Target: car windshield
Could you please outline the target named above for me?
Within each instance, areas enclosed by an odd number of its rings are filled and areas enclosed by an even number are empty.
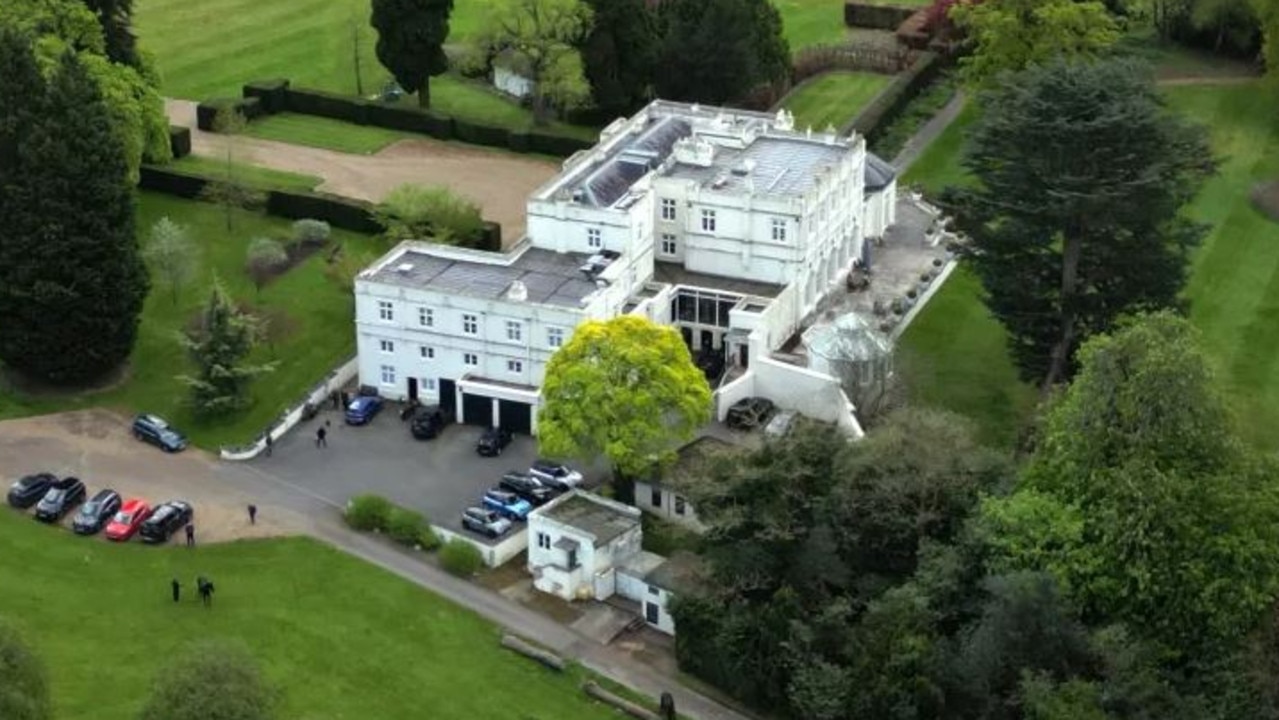
[[[83,505],[78,513],[83,516],[90,517],[94,516],[98,511],[98,504],[90,502]]]
[[[122,511],[115,514],[114,521],[118,523],[127,524],[131,521],[132,517],[132,513]]]
[[[49,491],[45,496],[45,500],[49,502],[60,502],[65,494],[64,490],[53,489]]]
[[[180,442],[182,438],[181,435],[174,431],[165,429],[161,433],[161,437],[167,442]]]

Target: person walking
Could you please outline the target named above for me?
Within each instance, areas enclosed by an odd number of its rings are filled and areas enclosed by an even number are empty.
[[[270,432],[268,431],[265,435],[265,454],[267,457],[271,457],[273,449],[273,440]]]
[[[211,599],[213,588],[211,581],[201,575],[197,580],[198,591],[202,604],[207,608],[211,606]]]
[[[174,603],[180,602],[181,586],[180,582],[175,577],[171,582],[172,599]]]
[[[316,447],[327,447],[327,431],[325,427],[319,427],[316,432]]]
[[[247,507],[248,515],[251,525],[256,525],[257,506],[253,504],[249,504]]]
[[[193,524],[189,523],[185,527],[186,546],[192,549],[195,545],[195,532]]]

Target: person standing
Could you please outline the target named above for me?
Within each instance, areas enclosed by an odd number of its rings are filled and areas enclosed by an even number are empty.
[[[316,447],[327,447],[327,431],[325,427],[321,427],[317,429],[316,436]]]
[[[192,549],[195,545],[195,535],[194,524],[189,523],[185,526],[186,546]]]
[[[175,577],[171,582],[172,599],[174,603],[180,602],[181,586],[180,582]]]
[[[265,435],[265,454],[267,457],[271,457],[273,449],[273,441],[271,433],[268,431]]]
[[[249,504],[247,507],[248,515],[251,525],[256,525],[257,506],[253,504]]]

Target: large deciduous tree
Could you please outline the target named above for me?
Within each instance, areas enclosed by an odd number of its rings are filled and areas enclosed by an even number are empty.
[[[1179,213],[1214,167],[1204,130],[1183,122],[1166,109],[1145,67],[1125,60],[1090,63],[1054,62],[1006,77],[999,88],[983,95],[984,114],[971,132],[963,163],[977,182],[974,187],[950,191],[946,200],[974,240],[971,264],[983,283],[986,304],[1009,331],[1012,354],[1024,378],[1040,382],[1045,391],[1071,377],[1075,349],[1088,335],[1108,329],[1118,315],[1140,309],[1176,306],[1186,275],[1187,255],[1203,236],[1205,230]]]
[[[240,646],[223,643],[205,642],[191,647],[170,663],[157,675],[154,688],[139,717],[143,720],[268,720],[274,717],[278,699],[278,691],[267,683],[253,657]]]
[[[0,243],[0,358],[5,364],[33,377],[61,384],[93,380],[118,367],[130,355],[149,282],[134,232],[133,190],[129,183],[126,153],[119,136],[112,130],[110,110],[82,60],[69,52],[62,56],[46,91],[26,100],[38,109],[39,119],[31,123],[17,150],[14,171],[4,192],[5,237]]]
[[[0,718],[7,720],[48,720],[53,717],[44,665],[13,626],[0,617]]]
[[[586,0],[593,11],[594,19],[590,30],[580,47],[585,72],[595,105],[606,113],[629,114],[649,98],[656,70],[657,55],[661,39],[656,17],[646,0]]]
[[[443,47],[450,31],[449,19],[454,5],[453,0],[373,0],[371,24],[378,32],[376,53],[379,60],[405,89],[416,93],[420,107],[430,107],[430,78],[444,73],[448,68],[448,59]]]
[[[657,95],[674,100],[719,104],[739,99],[758,85],[784,81],[790,73],[790,50],[782,31],[781,15],[769,0],[666,0],[660,4],[658,14],[663,34],[658,64],[661,70],[656,79]]]
[[[591,7],[582,0],[503,0],[488,12],[486,25],[481,33],[481,41],[490,55],[508,51],[519,59],[533,86],[533,108],[535,120],[543,124],[550,119],[552,106],[574,107],[590,96],[590,87],[585,78],[582,57],[577,48],[591,29],[593,18]]]
[[[950,17],[969,39],[972,51],[960,61],[966,81],[976,85],[992,85],[1001,72],[1019,71],[1054,58],[1079,59],[1095,58],[1116,43],[1120,37],[1119,26],[1101,2],[1070,0],[988,0],[984,2],[960,2],[951,10]]]
[[[703,374],[695,365],[678,331],[632,315],[623,315],[608,321],[591,321],[578,326],[570,340],[550,358],[542,387],[543,404],[538,417],[540,445],[547,454],[588,459],[604,456],[623,476],[634,477],[671,458],[678,445],[691,439],[695,430],[711,418],[711,391]]]
[[[199,328],[180,337],[181,344],[188,352],[196,368],[196,374],[179,376],[179,380],[191,390],[191,405],[197,414],[208,417],[222,415],[244,408],[249,402],[249,385],[256,376],[275,369],[272,364],[254,365],[247,362],[247,358],[261,334],[261,327],[255,318],[239,310],[227,295],[220,282],[216,281],[201,316]]]

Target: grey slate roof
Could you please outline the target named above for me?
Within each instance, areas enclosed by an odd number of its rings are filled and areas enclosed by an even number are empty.
[[[587,261],[588,255],[556,252],[540,248],[528,248],[508,265],[493,264],[439,257],[410,249],[366,279],[382,283],[488,299],[500,299],[508,290],[517,279],[527,287],[527,303],[579,308],[584,298],[597,290],[596,285],[583,276],[578,268]],[[412,267],[401,271],[406,264]]]
[[[853,150],[840,144],[828,144],[823,141],[798,137],[782,137],[760,136],[745,148],[717,147],[711,167],[703,167],[685,164],[675,164],[668,173],[670,177],[691,180],[709,188],[719,178],[726,182],[718,189],[725,192],[746,192],[753,177],[754,192],[764,195],[800,196],[813,186],[815,177],[825,166],[837,164],[843,156]],[[753,163],[752,178],[744,174],[735,174],[732,170],[744,168],[748,160]]]
[[[886,187],[898,176],[896,168],[873,153],[867,152],[864,173],[864,188],[866,192],[874,192]]]
[[[652,121],[649,127],[619,148],[589,174],[575,190],[581,192],[583,201],[595,207],[609,207],[628,192],[633,184],[658,165],[669,155],[676,141],[691,134],[692,130],[690,123],[677,117],[667,116]]]
[[[663,563],[646,575],[644,579],[649,585],[655,586],[676,594],[692,592],[708,580],[709,572],[706,563],[698,556],[690,552],[682,550],[676,552]]]

